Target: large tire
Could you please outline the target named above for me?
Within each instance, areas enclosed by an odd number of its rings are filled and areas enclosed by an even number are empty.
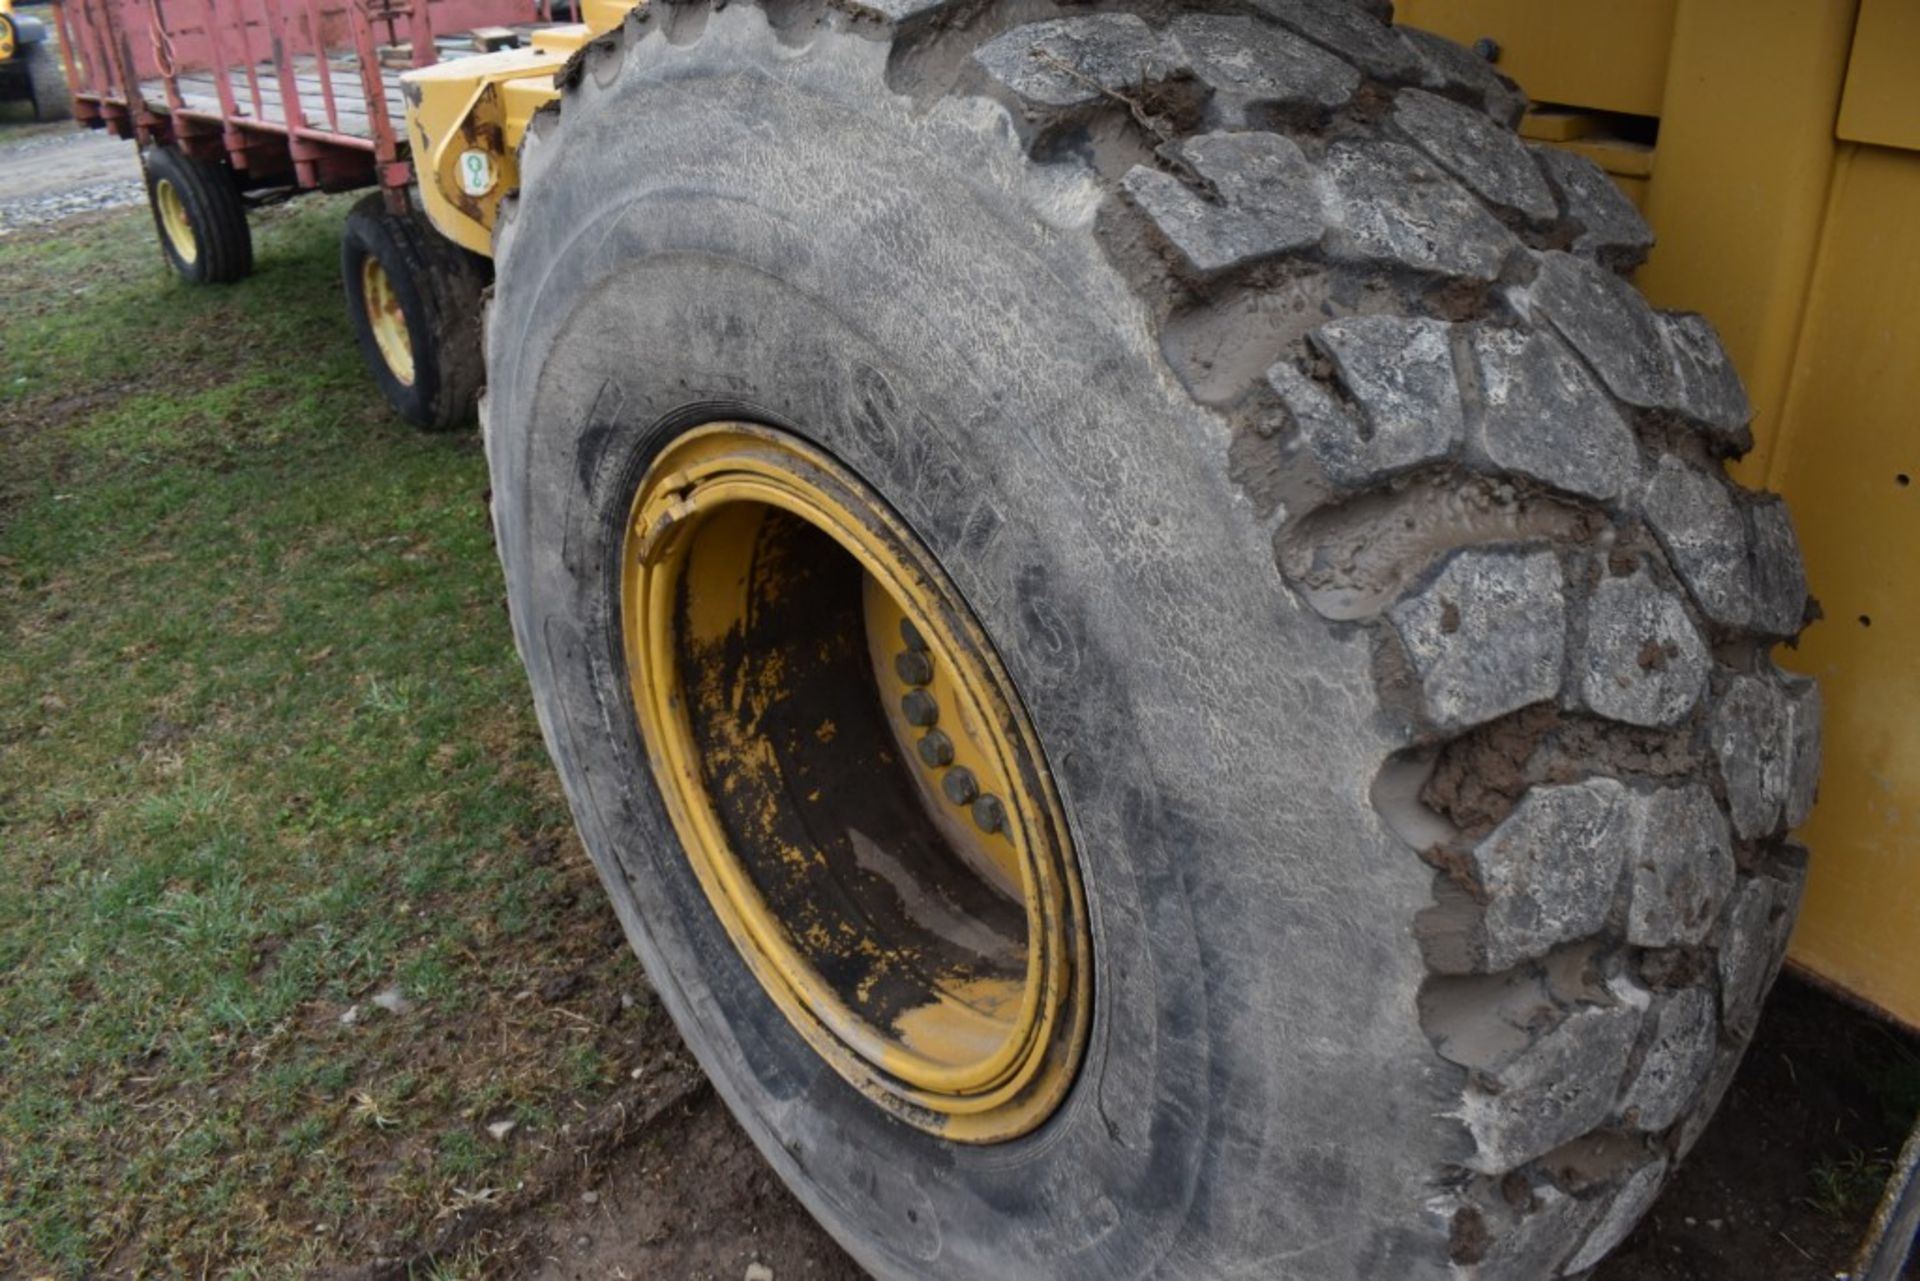
[[[1705,320],[1651,311],[1621,276],[1649,247],[1643,221],[1588,162],[1517,141],[1518,92],[1456,46],[1382,24],[1374,4],[1265,0],[1227,17],[1106,1],[1036,23],[1029,5],[860,0],[833,6],[657,5],[583,51],[523,145],[521,193],[501,208],[484,414],[497,532],[517,640],[575,817],[622,920],[684,1036],[767,1159],[859,1262],[883,1278],[1229,1276],[1558,1278],[1586,1270],[1627,1233],[1724,1090],[1782,954],[1804,867],[1786,832],[1806,816],[1817,766],[1818,692],[1768,659],[1807,614],[1797,546],[1781,502],[1729,484],[1720,462],[1746,447],[1747,400]],[[884,1114],[812,1054],[733,951],[682,856],[640,743],[619,646],[617,558],[637,475],[678,430],[725,416],[789,426],[832,452],[879,490],[939,558],[1002,652],[1070,813],[1094,928],[1094,1026],[1072,1094],[1037,1132],[985,1148],[946,1143]]]
[[[155,146],[143,154],[148,197],[164,258],[183,281],[194,284],[225,284],[240,281],[252,272],[253,254],[245,205],[234,173],[226,163],[206,161],[169,146]]]
[[[446,430],[470,424],[485,374],[481,343],[481,298],[488,281],[486,262],[445,238],[414,208],[398,214],[387,208],[383,194],[373,193],[356,203],[346,221],[342,242],[342,271],[349,317],[367,365],[389,403],[408,423],[424,430]],[[404,325],[407,353],[398,369],[392,353],[383,350],[368,300],[370,263],[389,284]]]
[[[43,42],[23,48],[21,55],[25,63],[36,120],[51,121],[69,119],[72,115],[70,94],[59,56],[47,43]]]

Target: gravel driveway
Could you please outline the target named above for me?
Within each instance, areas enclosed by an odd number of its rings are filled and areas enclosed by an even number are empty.
[[[145,197],[138,154],[135,144],[98,132],[69,127],[54,132],[0,125],[0,235],[82,213],[142,203]]]

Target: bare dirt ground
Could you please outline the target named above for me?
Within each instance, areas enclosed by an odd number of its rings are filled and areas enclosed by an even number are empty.
[[[693,1066],[656,1009],[620,1010],[635,980],[609,961],[585,965],[538,994],[541,1004],[607,1013],[609,1024],[633,1028],[633,1079],[573,1126],[515,1196],[479,1200],[447,1219],[426,1248],[369,1252],[340,1276],[365,1279],[402,1277],[699,1278],[732,1281],[769,1271],[778,1280],[851,1281],[862,1274],[780,1185]],[[1752,1051],[1716,1123],[1641,1228],[1597,1274],[1598,1281],[1798,1281],[1842,1275],[1879,1192],[1879,1181],[1920,1103],[1920,1043],[1791,978],[1771,1000]],[[0,122],[0,229],[40,224],[34,236],[62,234],[52,220],[142,198],[132,145],[98,136]],[[604,959],[619,946],[617,925],[582,879],[578,900],[558,905]],[[578,861],[578,847],[567,841],[567,863]]]
[[[1811,1281],[1845,1277],[1894,1155],[1920,1102],[1920,1041],[1789,975],[1775,989],[1742,1070],[1710,1129],[1638,1230],[1594,1275],[1593,1281]],[[690,1075],[686,1093],[641,1136],[580,1169],[576,1178],[546,1202],[486,1227],[481,1239],[507,1274],[557,1281],[670,1277],[701,1281],[743,1278],[752,1263],[768,1267],[778,1281],[857,1281],[863,1274],[784,1190],[711,1091]],[[1920,1258],[1905,1275],[1920,1280]]]

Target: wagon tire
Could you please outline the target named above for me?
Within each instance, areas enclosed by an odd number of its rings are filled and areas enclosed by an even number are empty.
[[[485,374],[480,342],[481,300],[489,279],[486,261],[441,236],[416,208],[399,214],[388,208],[384,196],[376,192],[360,200],[349,213],[343,232],[341,262],[349,316],[365,361],[391,407],[413,427],[440,432],[471,424]]]
[[[1382,23],[1383,3],[1271,0],[1225,15],[1098,0],[1038,23],[1014,0],[855,0],[822,8],[693,2],[643,8],[568,64],[558,105],[533,118],[497,228],[483,427],[511,618],[548,747],[609,898],[685,1040],[768,1162],[857,1261],[879,1278],[1298,1276],[1536,1281],[1583,1275],[1627,1235],[1714,1111],[1784,954],[1806,861],[1789,832],[1807,817],[1818,763],[1819,691],[1771,661],[1809,612],[1796,539],[1781,501],[1733,484],[1722,465],[1748,448],[1746,395],[1705,319],[1652,310],[1625,278],[1652,242],[1640,216],[1593,164],[1516,138],[1524,96],[1464,49]],[[1037,1128],[977,1146],[880,1107],[843,1063],[820,1055],[774,979],[736,945],[671,797],[750,753],[682,766],[641,735],[631,623],[648,615],[624,585],[679,514],[634,503],[691,432],[743,421],[818,448],[875,491],[936,559],[1001,655],[1070,820],[1092,925],[1093,1017],[1070,1093]]]
[[[60,59],[45,41],[28,47],[23,50],[36,121],[54,121],[68,119],[72,114],[70,94]]]
[[[200,159],[170,146],[155,146],[144,155],[147,190],[163,255],[182,280],[194,284],[228,284],[244,279],[253,269],[253,250],[245,205],[234,173],[227,163]]]

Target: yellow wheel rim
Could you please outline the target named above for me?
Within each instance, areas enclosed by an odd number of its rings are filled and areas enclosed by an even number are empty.
[[[176,187],[169,179],[163,178],[156,180],[153,199],[158,212],[163,233],[178,259],[184,264],[191,265],[197,261],[198,251],[197,240],[183,201]]]
[[[0,60],[4,60],[12,57],[15,51],[16,41],[15,29],[10,19],[3,14],[0,14]]]
[[[816,1052],[875,1103],[921,1128],[964,1143],[1002,1141],[1037,1127],[1067,1092],[1085,1040],[1092,976],[1084,897],[1065,822],[1032,729],[985,634],[926,550],[875,494],[827,455],[790,435],[758,426],[717,422],[678,437],[647,469],[634,499],[623,547],[621,621],[634,701],[651,766],[694,872],[735,946],[776,1005]]]
[[[370,254],[362,262],[362,294],[368,323],[384,362],[395,378],[403,385],[412,385],[415,375],[414,356],[405,314],[390,277],[378,260]]]

